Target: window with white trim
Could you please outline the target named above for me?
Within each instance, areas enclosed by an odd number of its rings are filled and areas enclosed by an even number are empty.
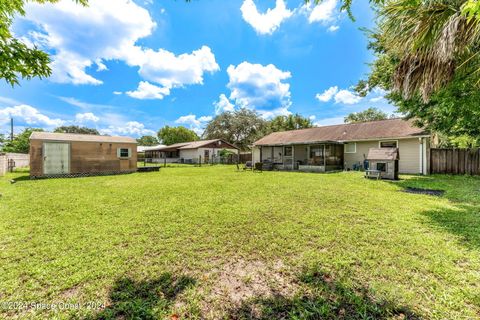
[[[397,148],[398,146],[398,142],[395,140],[391,141],[380,141],[380,143],[379,147],[382,148]]]
[[[356,142],[352,142],[350,143],[345,143],[344,146],[344,152],[347,153],[356,153]]]
[[[118,148],[117,150],[117,154],[118,158],[130,158],[131,156],[131,149],[129,148]]]

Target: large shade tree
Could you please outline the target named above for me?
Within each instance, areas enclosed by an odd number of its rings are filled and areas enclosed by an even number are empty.
[[[56,133],[67,133],[78,134],[82,134],[99,135],[100,134],[98,130],[94,128],[83,127],[72,125],[70,126],[62,126],[58,127],[53,131]]]
[[[138,138],[137,141],[138,145],[143,146],[154,146],[159,144],[158,140],[156,137],[148,135]]]
[[[225,112],[217,116],[209,122],[204,132],[203,137],[207,139],[215,139],[220,138],[234,144],[242,150],[248,150],[253,142],[263,136],[266,132],[267,127],[267,123],[257,112],[244,108],[230,112]]]
[[[376,108],[371,107],[367,109],[359,112],[355,112],[351,113],[344,118],[344,122],[347,123],[353,123],[371,121],[380,120],[384,120],[389,118],[388,114]]]
[[[285,131],[309,128],[313,127],[313,124],[311,120],[302,116],[299,114],[291,114],[287,116],[283,115],[277,116],[272,119],[268,122],[267,128],[267,132],[272,132]]]
[[[193,131],[185,127],[181,126],[175,127],[165,126],[158,131],[158,138],[164,145],[169,145],[177,143],[194,141],[199,140],[198,135]]]

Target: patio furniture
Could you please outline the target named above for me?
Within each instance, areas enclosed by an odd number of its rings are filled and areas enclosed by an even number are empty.
[[[262,169],[260,170],[264,171],[262,170],[268,171],[272,171],[274,167],[274,163],[270,162],[262,162],[264,163],[260,163],[262,164]]]
[[[365,170],[365,178],[376,178],[377,180],[381,178],[381,172],[380,170],[368,169],[369,170]]]
[[[263,163],[261,162],[256,162],[254,165],[253,171],[258,171],[263,172]]]
[[[252,162],[253,161],[246,161],[246,162],[243,167],[243,170],[251,170],[253,169]]]

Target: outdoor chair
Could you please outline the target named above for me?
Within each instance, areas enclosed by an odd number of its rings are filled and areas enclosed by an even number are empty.
[[[244,165],[243,170],[251,170],[253,169],[252,165],[252,161],[247,161]]]

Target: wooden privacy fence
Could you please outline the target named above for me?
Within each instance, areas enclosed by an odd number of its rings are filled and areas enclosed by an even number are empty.
[[[459,174],[480,175],[480,149],[440,149],[432,148],[430,152],[430,173],[451,174]]]

